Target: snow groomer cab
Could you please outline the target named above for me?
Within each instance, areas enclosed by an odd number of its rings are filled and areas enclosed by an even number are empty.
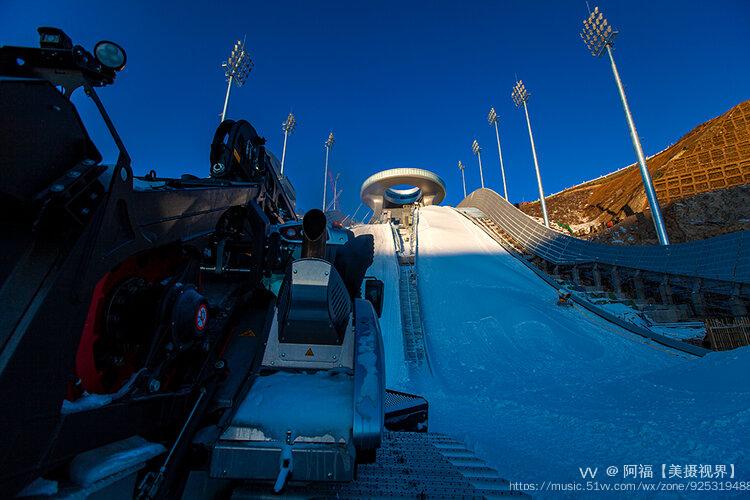
[[[308,211],[301,223],[284,224],[275,229],[282,242],[280,261],[285,263],[260,368],[212,449],[209,472],[212,478],[273,482],[275,491],[281,491],[287,481],[349,481],[355,478],[356,464],[373,462],[383,434],[385,382],[382,342],[377,312],[371,301],[360,298],[365,274],[373,259],[373,241],[370,235],[356,236],[335,230],[327,224],[324,213],[316,209]],[[382,283],[368,279],[369,293],[378,308],[382,303]]]

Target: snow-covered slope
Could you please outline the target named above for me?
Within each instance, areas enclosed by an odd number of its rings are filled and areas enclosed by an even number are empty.
[[[370,272],[386,282],[386,300],[382,321],[389,386],[422,393],[430,401],[430,429],[464,440],[505,477],[522,482],[581,482],[580,468],[598,468],[600,477],[608,466],[618,467],[621,483],[623,464],[651,465],[658,481],[662,464],[684,466],[690,464],[736,464],[739,480],[746,479],[750,441],[746,436],[750,421],[750,348],[695,358],[647,341],[577,307],[556,307],[556,292],[465,217],[447,207],[427,207],[420,210],[417,265],[419,290],[426,342],[433,378],[426,380],[409,380],[404,361],[398,293],[398,268],[389,225],[364,226],[356,231],[374,234],[377,254]],[[605,476],[603,482],[616,480]]]
[[[625,464],[652,464],[656,475],[662,464],[746,464],[750,441],[745,437],[750,421],[750,348],[730,353],[713,353],[699,360],[631,334],[578,307],[568,308],[555,306],[556,292],[468,220],[449,207],[425,207],[420,211],[417,266],[425,336],[434,379],[417,385],[430,402],[430,428],[467,441],[505,477],[518,481],[582,481],[578,467],[621,467]],[[396,336],[389,332],[387,368],[399,371]]]

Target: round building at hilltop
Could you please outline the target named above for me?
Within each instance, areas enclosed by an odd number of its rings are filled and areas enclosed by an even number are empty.
[[[362,185],[360,192],[361,201],[373,211],[373,220],[380,220],[386,218],[399,218],[405,206],[421,205],[422,206],[438,204],[446,197],[446,186],[441,178],[432,172],[417,168],[395,168],[376,173],[366,179]]]

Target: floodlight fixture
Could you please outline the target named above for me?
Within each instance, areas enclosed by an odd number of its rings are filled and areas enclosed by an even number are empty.
[[[593,57],[598,57],[602,55],[606,47],[613,46],[614,39],[619,32],[614,30],[597,6],[594,11],[590,13],[589,17],[583,21],[583,28],[580,35]]]
[[[459,159],[458,163],[458,167],[461,173],[463,189],[464,197],[465,199],[467,196],[466,188],[465,175],[465,167],[461,161]]]
[[[503,158],[502,153],[499,132],[499,118],[496,111],[494,107],[491,107],[487,117],[489,125],[494,125],[495,130],[501,171],[501,175],[503,184],[504,194],[505,199],[508,200],[507,186],[504,168]]]
[[[519,107],[523,105],[527,102],[530,95],[526,88],[522,80],[518,80],[513,88],[511,96],[516,106]]]
[[[282,124],[282,129],[285,133],[292,134],[296,125],[296,117],[290,112],[286,119]]]
[[[327,179],[328,175],[329,155],[335,141],[333,132],[330,132],[328,137],[324,144],[325,148],[325,165],[324,169],[323,190],[323,199],[322,208],[324,212],[326,211],[327,191]]]
[[[249,74],[253,68],[254,64],[247,51],[245,45],[245,41],[236,41],[228,59],[222,65],[225,69],[225,76],[228,81],[233,80],[239,86],[244,85]]]
[[[487,118],[489,124],[492,125],[498,122],[498,116],[494,107],[491,107],[489,112]]]
[[[247,52],[244,41],[238,40],[235,44],[228,59],[221,65],[225,70],[225,76],[227,79],[227,87],[224,105],[221,115],[221,122],[225,120],[231,88],[233,81],[238,86],[243,86],[247,78],[254,65],[252,60]]]
[[[481,148],[477,140],[475,138],[472,143],[472,149],[473,153],[477,156],[479,165],[480,177],[481,188],[484,188],[483,168],[482,164],[481,155]]]
[[[293,132],[296,125],[296,119],[294,115],[290,112],[286,119],[282,124],[282,129],[284,133],[284,138],[281,163],[280,174],[282,177],[284,174],[285,158],[287,143],[288,136]]]

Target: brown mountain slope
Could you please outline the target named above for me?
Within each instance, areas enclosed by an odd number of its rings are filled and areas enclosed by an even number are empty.
[[[745,101],[723,114],[696,127],[671,146],[647,160],[672,242],[700,239],[724,233],[750,228],[750,115],[750,101]],[[639,170],[634,164],[606,176],[565,190],[546,199],[550,220],[569,226],[579,236],[616,243],[644,243],[656,241]],[[523,203],[520,208],[530,215],[541,216],[539,203]]]

